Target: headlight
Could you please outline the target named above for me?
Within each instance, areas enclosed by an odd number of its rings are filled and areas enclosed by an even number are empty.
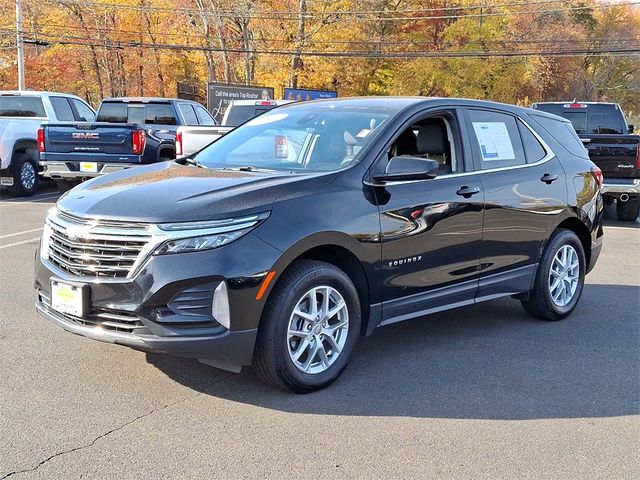
[[[185,253],[204,250],[214,249],[229,243],[248,232],[251,229],[244,229],[235,231],[218,234],[195,237],[173,240],[168,241],[161,245],[156,252],[157,255],[181,253]]]
[[[246,234],[268,217],[270,213],[264,213],[230,219],[194,222],[183,222],[167,224],[158,224],[157,226],[163,233],[158,236],[165,239],[155,251],[155,255],[173,254],[207,250],[217,248],[227,244]]]
[[[48,254],[50,238],[52,230],[50,226],[45,222],[43,229],[40,245],[40,256],[41,260],[48,260]]]

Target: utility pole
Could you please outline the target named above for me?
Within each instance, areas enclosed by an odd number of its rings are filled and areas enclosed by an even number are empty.
[[[16,33],[18,73],[18,90],[23,91],[25,88],[24,56],[24,41],[22,27],[22,23],[21,0],[16,0]]]

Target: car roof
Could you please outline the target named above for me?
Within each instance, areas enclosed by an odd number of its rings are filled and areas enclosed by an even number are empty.
[[[282,107],[287,109],[294,108],[304,108],[309,105],[333,105],[347,107],[358,108],[386,109],[396,111],[400,111],[411,106],[420,105],[424,107],[440,107],[444,108],[456,106],[476,107],[493,108],[505,111],[518,115],[535,113],[537,114],[555,116],[536,110],[526,107],[522,107],[514,105],[483,100],[479,100],[460,98],[437,97],[383,96],[370,96],[368,97],[349,97],[326,99],[313,100],[304,102],[298,102]]]
[[[101,102],[111,102],[118,103],[116,102],[127,103],[166,103],[179,102],[194,103],[198,103],[191,100],[183,99],[172,98],[158,97],[135,97],[116,97],[104,98]]]
[[[76,95],[67,93],[50,91],[23,90],[1,90],[0,95],[23,96],[64,96],[76,98],[82,98]]]
[[[583,101],[572,100],[570,101],[556,101],[534,102],[533,106],[534,105],[563,105],[575,103],[575,104],[594,105],[612,105],[614,106],[618,104],[611,102],[601,102]]]

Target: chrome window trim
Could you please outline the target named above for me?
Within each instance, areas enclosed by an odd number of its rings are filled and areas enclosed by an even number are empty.
[[[556,157],[555,153],[536,131],[520,116],[516,116],[516,121],[520,121],[534,136],[540,142],[546,153],[545,157],[538,161],[533,163],[528,163],[517,165],[481,170],[476,170],[469,172],[454,173],[438,176],[432,179],[428,179],[401,181],[397,181],[381,183],[377,183],[366,181],[364,183],[369,186],[378,187],[383,187],[404,184],[408,184],[422,182],[431,182],[444,179],[463,177],[482,174],[499,172],[538,166],[546,163]]]

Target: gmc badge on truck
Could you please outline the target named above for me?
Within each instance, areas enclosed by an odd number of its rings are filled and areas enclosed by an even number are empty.
[[[99,138],[99,133],[93,132],[72,132],[72,138],[77,139],[90,139],[95,140]]]

